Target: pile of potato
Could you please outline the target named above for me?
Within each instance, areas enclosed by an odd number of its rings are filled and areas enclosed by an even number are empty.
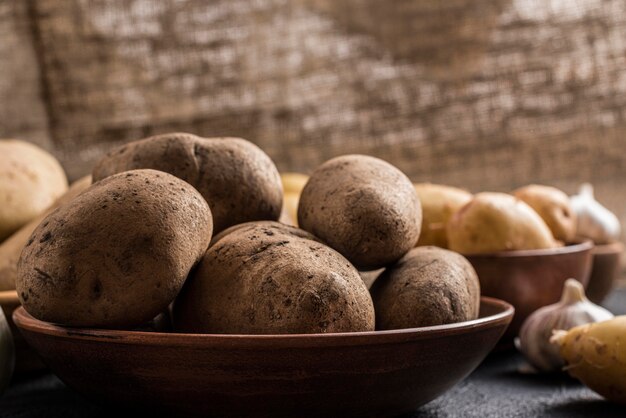
[[[128,329],[160,329],[169,322],[175,331],[201,333],[260,334],[349,332],[437,325],[474,319],[478,316],[480,292],[477,274],[465,258],[448,250],[431,246],[416,248],[422,226],[422,207],[414,185],[399,169],[379,159],[361,155],[345,155],[325,162],[308,177],[295,174],[280,176],[271,159],[254,144],[239,138],[207,138],[177,133],[146,138],[112,150],[95,165],[91,178],[82,179],[48,209],[41,209],[0,247],[0,253],[12,254],[3,286],[14,286],[25,309],[38,319],[70,326]],[[383,269],[370,293],[359,272]]]
[[[577,230],[576,215],[572,209],[570,199],[564,192],[552,187],[540,185],[529,185],[516,190],[510,194],[490,192],[484,192],[473,195],[463,190],[450,187],[423,183],[414,185],[423,205],[424,217],[423,232],[417,245],[435,245],[464,254],[475,254],[517,250],[527,250],[553,248],[574,242]]]

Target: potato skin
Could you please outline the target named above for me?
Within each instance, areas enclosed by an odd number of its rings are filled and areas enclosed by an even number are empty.
[[[526,203],[536,211],[547,224],[555,238],[565,243],[570,243],[574,241],[576,234],[577,221],[576,215],[571,206],[569,198],[563,191],[553,187],[541,185],[529,185],[518,189],[513,192],[514,196]]]
[[[446,230],[447,223],[454,213],[455,213],[472,199],[472,194],[464,190],[458,188],[442,185],[426,183],[419,183],[414,185],[422,207],[422,227],[417,246],[426,246],[433,245],[442,248],[448,248],[448,240]]]
[[[53,209],[70,201],[91,185],[91,176],[85,176],[72,184],[66,193],[56,200],[50,208],[22,227],[5,241],[0,244],[0,291],[10,290],[14,290],[17,276],[17,265],[22,250],[28,241],[32,233],[39,224]]]
[[[22,252],[18,265],[17,291],[22,304],[31,315],[42,320],[66,325],[109,328],[129,328],[143,324],[165,310],[180,290],[189,272],[205,251],[211,238],[212,228],[211,214],[206,202],[192,186],[169,174],[152,170],[134,170],[115,175],[96,183],[73,200],[50,213],[34,231]]]
[[[436,247],[417,247],[408,253],[394,265],[385,270],[376,280],[370,289],[376,312],[376,326],[378,330],[409,328],[439,325],[460,322],[478,318],[480,303],[480,286],[477,274],[467,259],[457,253]]]
[[[178,331],[200,333],[259,334],[327,333],[359,331],[370,331],[374,329],[374,310],[370,296],[356,269],[340,254],[316,240],[313,236],[296,228],[274,222],[253,222],[232,227],[230,232],[217,239],[206,253],[198,267],[190,277],[174,305],[174,324]]]
[[[0,140],[0,243],[6,238],[47,209],[53,202],[67,190],[68,186],[65,174],[60,164],[53,156],[42,149],[28,142],[17,140]]]
[[[473,254],[515,250],[523,250],[553,248],[559,245],[554,239],[550,230],[543,220],[532,208],[522,201],[510,195],[502,193],[483,192],[475,195],[471,201],[453,215],[447,225],[447,232],[449,248],[462,254]]]
[[[550,341],[558,345],[561,356],[567,363],[566,369],[570,375],[580,380],[591,389],[610,401],[626,406],[626,347],[623,342],[626,334],[626,314],[605,321],[578,326],[567,331],[556,331]]]
[[[302,192],[298,209],[298,223],[300,227],[312,233],[344,256],[360,270],[373,270],[393,263],[415,246],[420,233],[422,218],[420,202],[410,180],[399,170],[385,161],[373,157],[361,155],[346,155],[329,160],[314,171]]]
[[[213,216],[214,230],[217,233],[230,226],[254,220],[277,220],[280,216],[282,204],[282,186],[280,176],[273,162],[260,148],[250,142],[240,138],[204,138],[184,133],[173,133],[155,136],[129,143],[111,151],[96,164],[92,172],[95,182],[116,173],[134,169],[149,168],[167,172],[187,182],[196,188],[208,202]]]

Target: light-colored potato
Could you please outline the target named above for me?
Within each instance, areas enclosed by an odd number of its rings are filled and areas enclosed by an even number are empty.
[[[300,194],[290,192],[284,194],[283,199],[283,218],[281,218],[281,222],[294,226],[298,226],[297,219],[297,210],[299,204]]]
[[[552,248],[558,246],[552,235],[550,230],[542,219],[532,208],[522,201],[508,194],[486,192],[475,195],[471,201],[453,215],[447,226],[448,245],[451,250],[464,254],[485,253],[513,250],[522,250]]]
[[[551,341],[558,346],[561,355],[567,364],[566,369],[570,374],[604,397],[616,403],[626,404],[626,316],[622,315],[606,321],[578,326],[568,331],[556,331]]]
[[[281,178],[284,192],[283,201],[283,212],[281,215],[280,221],[289,225],[298,226],[297,219],[297,210],[301,192],[308,180],[309,176],[298,173],[289,172],[285,173],[281,173]]]
[[[174,324],[177,331],[206,333],[253,334],[322,333],[361,331],[374,330],[374,311],[370,295],[355,268],[341,255],[306,232],[277,222],[253,222],[235,226],[217,236],[200,263],[188,280],[174,305]]]
[[[346,155],[329,160],[315,170],[302,192],[298,209],[298,225],[313,234],[343,255],[360,270],[374,270],[393,263],[414,247],[420,234],[422,215],[420,203],[412,183],[399,169],[384,161],[373,157],[361,155]]]
[[[51,155],[42,149],[28,142],[17,140],[0,140],[0,243],[5,239],[44,211],[60,196],[68,189],[67,180],[64,172],[58,161]]]
[[[283,187],[284,193],[294,193],[298,195],[301,193],[307,182],[309,178],[309,176],[300,173],[290,172],[286,172],[280,174]]]
[[[542,218],[550,229],[555,239],[559,240],[565,243],[570,243],[575,239],[577,222],[575,213],[571,206],[569,197],[562,191],[553,187],[541,185],[530,185],[514,190],[513,195],[526,203],[536,211]]]
[[[448,241],[446,231],[446,225],[452,215],[472,199],[472,194],[464,190],[458,188],[442,185],[426,183],[419,183],[414,185],[422,206],[422,227],[417,246],[426,246],[431,245],[443,248],[448,248]]]
[[[91,185],[91,176],[87,176],[78,180],[71,185],[67,192],[55,201],[50,208],[25,225],[0,244],[0,291],[9,290],[14,290],[17,276],[17,265],[20,254],[32,233],[39,224],[53,209],[70,201]]]
[[[371,291],[376,313],[376,328],[381,330],[432,326],[472,320],[478,318],[480,302],[480,286],[477,274],[467,259],[457,253],[436,247],[419,247],[412,250],[394,265],[388,268],[379,276],[371,287]]]
[[[155,136],[126,144],[110,152],[97,163],[93,170],[94,182],[113,174],[133,169],[149,168],[167,172],[187,182],[196,188],[208,202],[213,216],[214,228],[216,233],[230,226],[254,220],[278,220],[281,212],[283,191],[279,174],[273,162],[262,150],[252,143],[240,138],[202,138],[195,135],[182,133],[173,133]]]
[[[19,260],[16,286],[21,303],[30,314],[41,320],[73,326],[116,328],[130,328],[143,325],[165,310],[179,292],[190,271],[203,255],[211,239],[212,228],[211,213],[205,200],[191,185],[169,174],[153,170],[134,170],[111,176],[94,184],[68,203],[54,210],[39,224],[27,242]]]

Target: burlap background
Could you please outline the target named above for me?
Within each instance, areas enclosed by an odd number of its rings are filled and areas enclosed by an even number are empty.
[[[182,130],[207,136],[236,135],[251,139],[267,151],[282,169],[308,171],[327,158],[347,152],[371,153],[393,162],[417,182],[427,180],[463,186],[475,191],[486,189],[505,190],[530,182],[551,183],[572,192],[580,181],[594,181],[600,199],[626,220],[626,152],[626,3],[622,0],[347,0],[0,0],[0,136],[17,136],[35,141],[57,153],[72,178],[87,172],[95,159],[111,146],[159,132]]]

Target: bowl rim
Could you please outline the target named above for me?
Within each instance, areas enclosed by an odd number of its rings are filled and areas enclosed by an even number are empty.
[[[611,242],[606,244],[595,244],[592,251],[592,255],[606,255],[621,254],[624,250],[624,244],[620,241]]]
[[[486,253],[463,253],[462,255],[467,258],[471,258],[475,259],[480,258],[509,258],[526,257],[549,256],[561,255],[579,253],[590,251],[595,247],[591,240],[585,240],[581,242],[565,245],[561,247],[540,249],[501,251]]]
[[[81,339],[110,342],[114,343],[159,346],[202,346],[240,348],[260,348],[265,347],[274,348],[339,346],[370,345],[393,343],[438,337],[466,334],[500,325],[509,326],[515,310],[511,304],[499,299],[481,296],[481,307],[486,306],[497,309],[496,313],[473,320],[450,324],[425,327],[378,331],[351,332],[319,334],[203,334],[154,332],[66,327],[39,320],[33,317],[21,306],[13,312],[13,320],[20,330],[62,338]]]

